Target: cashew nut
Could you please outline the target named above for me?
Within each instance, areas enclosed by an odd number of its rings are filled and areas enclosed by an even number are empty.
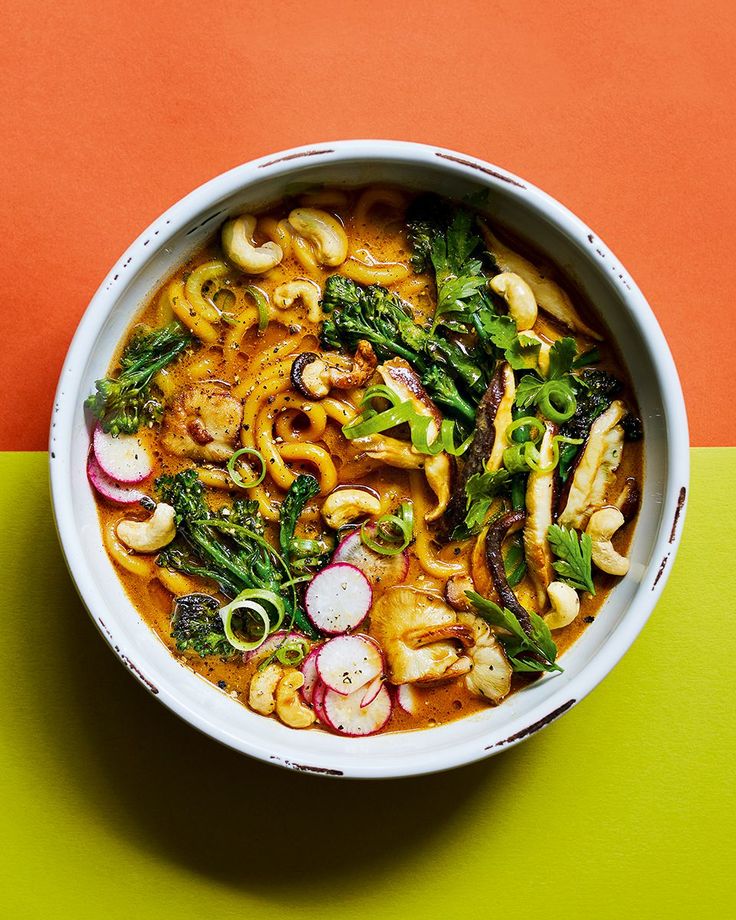
[[[248,703],[251,709],[264,715],[271,715],[276,708],[275,693],[283,671],[279,665],[273,663],[262,669],[255,672],[250,683]]]
[[[364,489],[352,489],[346,488],[332,492],[326,499],[322,507],[322,515],[327,525],[336,530],[345,524],[364,516],[374,516],[381,513],[381,502],[379,497]]]
[[[279,285],[273,292],[273,304],[279,309],[287,309],[292,306],[297,299],[301,300],[308,310],[308,320],[313,323],[320,323],[323,317],[320,305],[320,287],[313,282],[305,280],[297,280]]]
[[[151,553],[157,551],[171,542],[176,535],[175,512],[173,507],[165,503],[159,503],[150,518],[145,521],[122,520],[118,524],[116,530],[117,536],[123,543],[136,552],[143,553]]]
[[[600,571],[620,577],[628,573],[629,567],[629,560],[617,552],[612,545],[611,538],[625,522],[623,514],[617,507],[607,506],[594,512],[591,516],[585,532],[590,536],[592,543],[592,560]]]
[[[246,214],[226,222],[222,229],[222,246],[227,259],[243,271],[249,274],[262,274],[273,268],[280,263],[283,257],[283,250],[278,244],[270,241],[260,246],[254,245],[253,236],[256,224],[256,216]]]
[[[295,232],[312,244],[317,261],[321,264],[327,266],[338,266],[345,261],[348,251],[348,240],[344,228],[336,218],[324,211],[313,208],[296,208],[290,212],[288,220]]]
[[[494,276],[490,282],[491,288],[505,299],[508,305],[509,314],[516,324],[518,331],[526,331],[533,327],[537,319],[538,309],[534,294],[528,283],[516,273],[507,271]]]
[[[296,669],[287,669],[276,686],[276,712],[280,720],[286,725],[293,728],[306,728],[315,722],[315,713],[302,700],[298,691],[304,685],[304,675]]]
[[[558,629],[568,625],[577,617],[580,609],[580,602],[576,590],[569,585],[559,581],[554,581],[547,586],[547,593],[552,609],[544,618],[545,622],[550,629]]]

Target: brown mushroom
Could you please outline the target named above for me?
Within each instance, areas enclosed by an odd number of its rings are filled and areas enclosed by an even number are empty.
[[[326,397],[333,388],[348,389],[364,385],[369,379],[376,367],[377,359],[370,343],[361,339],[358,344],[354,357],[349,359],[337,354],[326,353],[321,355],[313,352],[305,352],[298,355],[292,364],[291,375],[291,382],[295,389],[307,398],[317,399]]]
[[[531,622],[527,611],[521,604],[509,584],[507,579],[502,551],[502,543],[508,532],[524,523],[526,518],[526,513],[521,510],[512,510],[499,517],[488,529],[486,540],[486,557],[494,585],[503,605],[516,616],[522,628],[527,635],[531,635]]]

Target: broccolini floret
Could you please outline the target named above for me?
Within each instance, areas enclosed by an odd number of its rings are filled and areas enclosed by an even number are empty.
[[[157,330],[140,333],[132,338],[125,349],[120,361],[120,372],[117,377],[102,378],[96,381],[96,392],[85,401],[85,405],[99,419],[104,431],[116,436],[120,434],[135,434],[141,425],[151,425],[160,421],[163,410],[162,403],[152,394],[152,382],[156,374],[175,359],[192,341],[190,335],[176,322]]]
[[[176,598],[174,604],[174,611],[172,617],[172,637],[176,642],[178,651],[194,651],[202,657],[213,656],[224,658],[231,657],[238,652],[227,639],[219,613],[219,603],[216,598],[200,593],[196,593]]]

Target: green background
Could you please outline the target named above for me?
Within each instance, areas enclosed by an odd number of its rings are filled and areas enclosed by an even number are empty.
[[[81,607],[57,546],[47,494],[46,454],[0,454],[0,570],[5,574],[0,622],[2,741],[0,748],[2,915],[12,918],[220,918],[289,915],[297,918],[520,917],[733,917],[736,724],[733,692],[736,449],[693,449],[691,500],[681,549],[662,599],[644,632],[623,661],[594,693],[545,731],[481,764],[437,776],[389,782],[341,782],[290,773],[249,760],[201,736],[160,705],[116,663]]]

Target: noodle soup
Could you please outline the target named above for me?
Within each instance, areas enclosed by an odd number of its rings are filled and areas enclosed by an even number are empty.
[[[539,675],[564,669],[564,651],[593,619],[612,585],[628,572],[627,550],[636,517],[643,465],[640,421],[622,363],[599,321],[543,262],[464,205],[392,188],[324,189],[279,204],[266,213],[233,218],[143,306],[109,373],[86,403],[94,419],[87,473],[97,495],[104,542],[134,605],[176,657],[248,707],[295,729],[325,730],[351,736],[431,727],[502,702]]]

